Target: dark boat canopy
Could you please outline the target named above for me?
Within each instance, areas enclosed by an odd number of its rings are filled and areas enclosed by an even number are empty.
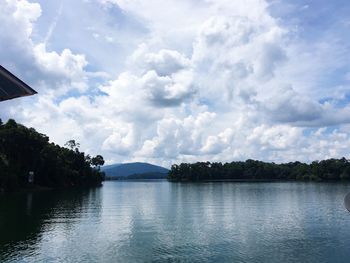
[[[37,92],[30,87],[3,67],[0,64],[0,101],[8,100],[11,99],[19,97],[28,96],[36,94]]]

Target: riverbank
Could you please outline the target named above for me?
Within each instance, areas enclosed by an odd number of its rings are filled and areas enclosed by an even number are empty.
[[[288,180],[270,179],[222,179],[204,180],[200,180],[196,181],[186,180],[181,181],[175,180],[170,180],[168,179],[169,182],[187,182],[191,183],[210,182],[235,182],[239,183],[241,182],[245,183],[249,182],[254,183],[265,182],[297,182],[299,181],[293,180]],[[305,182],[304,180],[303,182]]]
[[[217,180],[221,181],[225,180],[238,181],[268,181],[275,180],[279,181],[283,180],[310,181],[322,181],[345,180],[350,180],[350,161],[343,157],[340,159],[330,159],[308,163],[294,162],[275,164],[256,160],[236,161],[230,163],[210,162],[184,163],[171,165],[168,178],[172,181],[212,181]]]

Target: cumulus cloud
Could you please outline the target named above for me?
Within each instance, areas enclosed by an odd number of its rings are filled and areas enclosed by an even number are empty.
[[[240,1],[234,0],[177,1],[173,0],[140,1],[118,0],[97,0],[89,2],[109,9],[118,8],[124,15],[140,21],[148,31],[139,36],[137,48],[124,57],[115,57],[116,69],[124,62],[125,66],[121,71],[111,69],[112,74],[101,72],[88,72],[87,68],[96,66],[80,51],[75,52],[68,46],[60,50],[56,50],[44,43],[34,41],[33,34],[43,11],[39,4],[21,0],[8,0],[0,3],[1,12],[0,49],[8,51],[0,53],[1,62],[39,90],[39,95],[28,99],[29,103],[21,105],[7,101],[1,111],[6,117],[15,117],[47,134],[55,141],[62,144],[69,139],[78,139],[86,152],[91,154],[102,153],[109,162],[136,161],[149,161],[165,165],[182,161],[228,161],[252,158],[274,161],[311,160],[346,155],[346,150],[350,145],[350,140],[347,128],[350,121],[350,108],[346,99],[347,88],[339,88],[328,94],[327,100],[317,93],[320,89],[310,82],[327,70],[327,64],[314,59],[312,54],[323,53],[325,47],[320,47],[314,53],[292,39],[296,33],[270,14],[267,1],[259,0]],[[113,38],[105,38],[111,46],[119,41],[114,33]],[[100,26],[94,33],[103,32],[98,38],[103,39],[107,32]],[[97,65],[103,63],[102,57]]]
[[[129,100],[140,99],[139,103],[151,103],[157,107],[171,107],[178,106],[182,103],[190,100],[195,92],[195,86],[193,82],[193,74],[189,59],[182,54],[174,50],[161,50],[157,53],[149,52],[146,45],[142,44],[131,56],[129,60],[130,70],[124,72],[119,75],[119,80],[114,83],[115,87],[115,91],[103,89],[102,90],[108,93],[121,91],[121,86],[125,89],[124,94],[117,94],[116,96],[124,100],[126,96],[130,97],[128,94],[134,93]]]
[[[280,88],[277,93],[271,96],[266,100],[262,104],[266,111],[268,116],[272,119],[279,122],[311,122],[320,119],[324,113],[324,110],[321,104],[313,100],[294,91],[290,86],[286,88]]]
[[[183,119],[176,118],[172,117],[163,119],[157,122],[157,128],[156,135],[150,140],[145,141],[141,150],[140,149],[140,154],[149,157],[156,156],[160,158],[164,157],[171,158],[175,158],[179,155],[195,155],[200,154],[200,150],[202,146],[204,137],[204,133],[208,124],[210,124],[217,114],[206,111],[195,116],[189,116]]]
[[[183,70],[190,67],[190,60],[183,55],[179,52],[175,50],[163,49],[155,53],[150,51],[145,43],[142,43],[138,48],[132,55],[129,63],[136,67],[144,73],[150,70],[154,70],[158,75],[163,76],[170,75],[176,73],[181,70]]]
[[[227,128],[222,132],[217,135],[211,135],[207,137],[201,151],[206,154],[217,154],[221,153],[227,148],[231,146],[232,140],[234,134],[232,129],[231,128]]]
[[[10,0],[0,2],[0,7],[2,11],[0,15],[0,21],[2,25],[0,32],[0,47],[3,51],[0,55],[0,59],[3,66],[5,66],[21,77],[41,93],[54,93],[52,92],[64,93],[73,88],[82,89],[86,88],[86,73],[84,69],[87,64],[84,55],[75,54],[67,48],[60,53],[53,51],[47,51],[47,46],[43,43],[35,43],[32,39],[33,29],[42,12],[40,5],[37,3],[31,3],[25,0]]]
[[[300,138],[302,137],[302,130],[295,127],[291,127],[279,125],[273,126],[275,127],[270,127],[264,124],[263,124],[253,129],[252,133],[248,137],[247,139],[250,143],[260,145],[262,148],[262,150],[269,150],[273,149],[278,150],[284,150],[292,148],[297,147],[300,142]]]
[[[192,80],[191,73],[186,72],[182,74],[177,74],[172,77],[166,76],[167,77],[158,76],[155,71],[149,71],[143,76],[141,80],[143,88],[147,94],[147,96],[156,106],[160,106],[167,107],[176,106],[183,102],[187,99],[190,98],[193,93],[192,88]]]
[[[56,51],[47,52],[45,44],[39,44],[34,47],[34,55],[36,59],[38,66],[47,73],[56,74],[60,76],[67,77],[73,79],[79,79],[83,78],[84,68],[87,64],[87,62],[84,55],[75,55],[68,49],[64,49],[59,55]]]
[[[102,145],[102,149],[107,150],[120,155],[130,155],[134,149],[135,142],[134,144],[134,142],[135,138],[131,124],[127,125],[125,125],[118,127],[118,131],[114,131],[110,136],[109,135]]]
[[[208,96],[209,96],[221,89],[228,99],[235,97],[239,97],[245,100],[251,100],[253,96],[264,88],[262,84],[273,77],[276,67],[286,58],[285,54],[283,40],[284,30],[280,28],[277,24],[270,21],[266,22],[252,20],[246,17],[236,16],[216,16],[207,20],[200,29],[196,40],[194,44],[194,52],[192,58],[196,66],[199,79],[204,78],[203,82],[212,84],[213,78],[210,76],[216,76],[213,85],[208,87],[207,91],[212,89]],[[222,82],[216,85],[218,79]]]

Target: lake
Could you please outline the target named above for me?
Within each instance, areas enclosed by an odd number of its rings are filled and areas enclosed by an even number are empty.
[[[137,182],[125,181],[104,182],[104,187],[88,190],[50,191],[42,192],[0,195],[0,262],[246,262],[350,262],[350,213],[344,208],[343,199],[346,193],[350,192],[350,184],[338,183],[235,183],[231,182],[199,183],[169,183],[165,181],[141,181]]]

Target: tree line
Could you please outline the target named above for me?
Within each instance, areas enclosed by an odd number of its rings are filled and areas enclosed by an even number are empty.
[[[340,159],[330,159],[319,161],[315,161],[309,164],[300,162],[292,162],[279,164],[253,160],[240,161],[227,163],[213,162],[181,163],[180,165],[174,164],[171,168],[168,175],[168,180],[173,181],[201,181],[224,180],[272,180],[307,180],[318,181],[341,180],[346,180],[350,179],[350,162],[344,157]]]
[[[43,134],[39,133],[33,128],[28,128],[11,119],[4,123],[0,120],[0,191],[10,191],[28,187],[39,186],[54,188],[62,188],[78,186],[99,186],[104,178],[104,173],[100,171],[99,167],[104,164],[103,156],[99,155],[92,157],[79,151],[79,144],[73,140],[68,141],[64,147],[49,142],[49,137]]]

